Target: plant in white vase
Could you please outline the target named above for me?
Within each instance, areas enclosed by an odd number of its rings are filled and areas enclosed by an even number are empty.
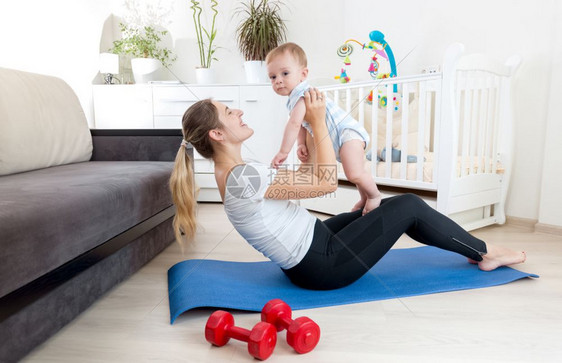
[[[242,4],[237,13],[242,15],[242,19],[237,29],[237,41],[239,49],[245,59],[245,64],[246,78],[248,83],[259,83],[268,82],[265,60],[267,54],[281,43],[285,41],[287,29],[284,22],[281,17],[281,8],[284,4],[280,1],[264,0],[251,0]]]
[[[120,23],[120,29],[122,33],[122,39],[113,42],[113,47],[109,50],[116,54],[124,54],[132,56],[131,63],[134,77],[136,83],[145,83],[155,78],[161,66],[168,67],[177,59],[171,50],[160,45],[162,38],[169,33],[165,30],[156,30],[154,27],[146,25],[141,28],[122,23]]]
[[[203,10],[199,1],[194,0],[190,0],[192,5],[190,7],[193,11],[193,17],[200,59],[200,66],[196,68],[196,75],[197,83],[214,83],[214,73],[211,65],[213,60],[218,61],[218,60],[214,55],[217,49],[216,44],[213,44],[216,38],[217,31],[216,26],[216,19],[218,12],[217,7],[219,3],[215,0],[211,0],[211,4],[210,8],[213,13],[212,18],[212,24],[210,30],[206,29],[202,24],[201,17]]]

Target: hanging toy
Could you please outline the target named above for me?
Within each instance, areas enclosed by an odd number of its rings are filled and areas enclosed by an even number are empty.
[[[378,97],[378,104],[379,108],[383,108],[387,106],[388,104],[388,98],[386,94],[386,91],[379,89],[377,99]],[[392,100],[392,106],[394,110],[394,111],[398,111],[400,106],[400,100],[401,96],[397,93],[393,93]],[[368,98],[368,102],[370,98],[372,101],[372,90],[371,93]],[[385,86],[385,88],[387,87],[389,86]]]
[[[356,40],[352,39],[347,39],[345,43],[338,48],[336,54],[337,52],[338,57],[343,58],[344,68],[342,68],[339,76],[335,76],[334,79],[339,79],[341,83],[346,83],[350,82],[350,78],[347,74],[347,70],[346,70],[345,66],[350,66],[351,62],[350,57],[354,50],[353,46],[349,42],[354,42],[362,46],[362,44]]]
[[[371,105],[373,100],[373,90],[371,90],[368,96],[366,101],[367,103],[367,104]]]
[[[389,60],[388,57],[384,51],[385,50],[380,50],[375,48],[374,50],[376,54],[377,54],[384,58],[388,61]]]
[[[339,47],[337,51],[337,55],[342,58],[347,57],[353,53],[353,47],[351,44],[345,43]]]
[[[387,106],[389,101],[386,92],[386,90],[382,91],[384,90],[379,89],[377,99],[378,97],[378,102],[379,108],[383,108]],[[393,93],[392,100],[392,104],[391,104],[394,110],[394,111],[398,111],[400,106],[400,101],[401,97],[399,93]],[[373,91],[371,91],[371,93],[368,98],[368,102],[373,97],[371,95]],[[385,88],[387,87],[389,86],[385,86]]]
[[[387,96],[381,96],[379,93],[378,97],[379,103],[379,107],[382,107],[380,108],[386,107],[387,103]]]
[[[350,57],[354,50],[352,43],[358,44],[362,50],[371,50],[373,53],[368,69],[368,73],[372,79],[382,79],[397,76],[396,64],[393,52],[391,48],[386,41],[382,32],[376,30],[369,33],[369,43],[362,43],[354,39],[347,39],[337,50],[337,54],[343,61],[343,67],[341,68],[340,75],[333,77],[343,83],[347,83],[351,81],[350,77],[348,76],[346,67],[351,65]],[[398,92],[397,84],[393,84],[393,91],[392,102],[387,99],[387,93],[379,89],[377,92],[378,106],[382,108],[390,104],[396,112],[399,109],[401,96]],[[380,59],[386,60],[390,66],[390,73],[380,73],[381,66]],[[374,96],[372,90],[367,97],[367,103],[372,104]]]
[[[395,58],[391,48],[385,40],[382,32],[376,30],[369,33],[369,37],[371,41],[369,44],[374,45],[375,42],[381,45],[385,53],[390,64],[391,70],[390,77],[396,77],[397,75]],[[397,93],[397,86],[396,83],[393,87],[393,91]]]
[[[375,55],[372,59],[369,67],[368,71],[370,75],[373,79],[377,79],[378,72],[379,68],[379,64]]]
[[[388,60],[392,71],[388,74],[378,74],[376,78],[381,79],[397,76],[396,65],[394,55],[391,48],[385,40],[382,32],[374,30],[369,34],[370,42],[364,47],[374,50],[375,54],[372,61],[376,61],[377,54],[378,55]],[[391,106],[395,112],[399,110],[401,96],[398,92],[397,84],[393,84],[393,93]],[[378,105],[382,108],[386,107],[390,101],[386,95],[386,93],[379,89],[378,94]],[[382,49],[376,48],[377,43]],[[371,71],[372,64],[369,69]]]
[[[351,80],[350,79],[347,75],[347,73],[345,69],[343,67],[341,70],[340,76],[336,76],[334,77],[335,79],[339,79],[341,83],[347,83]]]
[[[384,35],[382,32],[374,30],[369,35],[369,37],[373,43],[374,42],[381,44],[386,54],[390,64],[391,68],[391,72],[390,77],[396,77],[397,75],[395,59],[391,48],[388,44],[384,39]]]
[[[339,47],[337,51],[337,55],[342,58],[344,58],[344,64],[346,65],[350,65],[351,63],[349,57],[353,52],[353,46],[350,44],[343,44],[343,45]]]

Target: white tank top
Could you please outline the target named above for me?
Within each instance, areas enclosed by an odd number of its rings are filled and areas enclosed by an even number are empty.
[[[288,269],[295,266],[303,259],[311,246],[316,218],[304,208],[287,200],[280,200],[268,199],[263,196],[273,181],[276,174],[276,170],[260,163],[248,163],[233,167],[226,181],[224,206],[227,216],[235,228],[245,240],[257,250],[284,269]]]

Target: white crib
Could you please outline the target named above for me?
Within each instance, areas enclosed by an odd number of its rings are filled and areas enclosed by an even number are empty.
[[[465,229],[470,230],[496,223],[503,224],[505,220],[505,205],[512,165],[512,121],[511,81],[521,59],[515,55],[502,64],[481,55],[462,56],[464,45],[454,43],[446,51],[440,72],[321,87],[328,96],[353,115],[370,132],[371,140],[369,147],[373,161],[366,160],[366,167],[372,175],[384,196],[410,192],[418,194],[430,205],[460,223]],[[353,184],[346,182],[341,166],[339,176],[340,182],[337,191],[323,198],[302,200],[300,204],[309,209],[331,214],[348,211],[359,199],[359,193]],[[390,161],[390,152],[386,152],[388,161],[376,160],[383,149],[390,150],[401,150],[400,160]],[[377,98],[379,91],[389,99],[387,107],[380,105]],[[408,163],[407,155],[415,156],[418,161]],[[399,100],[398,110],[394,109],[393,96]],[[367,97],[373,89],[373,102],[367,102]]]

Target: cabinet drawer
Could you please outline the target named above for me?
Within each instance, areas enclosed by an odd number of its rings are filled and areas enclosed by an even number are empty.
[[[182,127],[182,116],[176,115],[174,116],[154,116],[154,128],[159,129],[181,129]]]
[[[154,106],[154,116],[180,116],[180,119],[188,108],[192,106],[197,100],[192,101],[182,100],[162,100],[156,101],[155,99]]]
[[[197,85],[189,85],[170,86],[153,86],[153,95],[154,101],[197,101],[201,99],[212,97],[216,100],[222,102],[230,102],[237,101],[239,97],[239,87],[235,86],[215,86],[211,85],[207,86]]]
[[[195,174],[195,179],[196,185],[200,188],[218,188],[215,178],[214,174]]]
[[[212,160],[208,159],[207,159],[202,156],[194,149],[193,150],[194,166],[194,170],[197,174],[197,172],[210,173],[214,173],[214,164]]]
[[[153,98],[154,102],[165,101],[196,101],[200,98],[194,91],[192,86],[187,85],[177,85],[173,86],[153,86]]]
[[[204,173],[214,173],[214,164],[212,160],[205,159],[203,158],[199,155],[199,157],[194,157],[194,171],[197,173],[203,172]],[[196,153],[194,150],[194,154]]]
[[[199,100],[212,97],[215,100],[226,104],[231,107],[238,107],[239,101],[239,91],[238,87],[220,86],[205,86],[182,85],[178,86],[155,86],[153,89],[154,115],[161,115],[165,116],[174,115],[183,115],[186,109]]]
[[[198,192],[197,202],[222,202],[222,200],[219,192],[217,188],[200,188]]]
[[[271,85],[250,85],[252,86],[244,85],[240,85],[240,95],[241,107],[244,107],[244,103],[247,102],[253,103],[262,100],[267,97],[273,96],[278,97],[281,99],[287,99],[280,96],[275,95],[272,89]]]

